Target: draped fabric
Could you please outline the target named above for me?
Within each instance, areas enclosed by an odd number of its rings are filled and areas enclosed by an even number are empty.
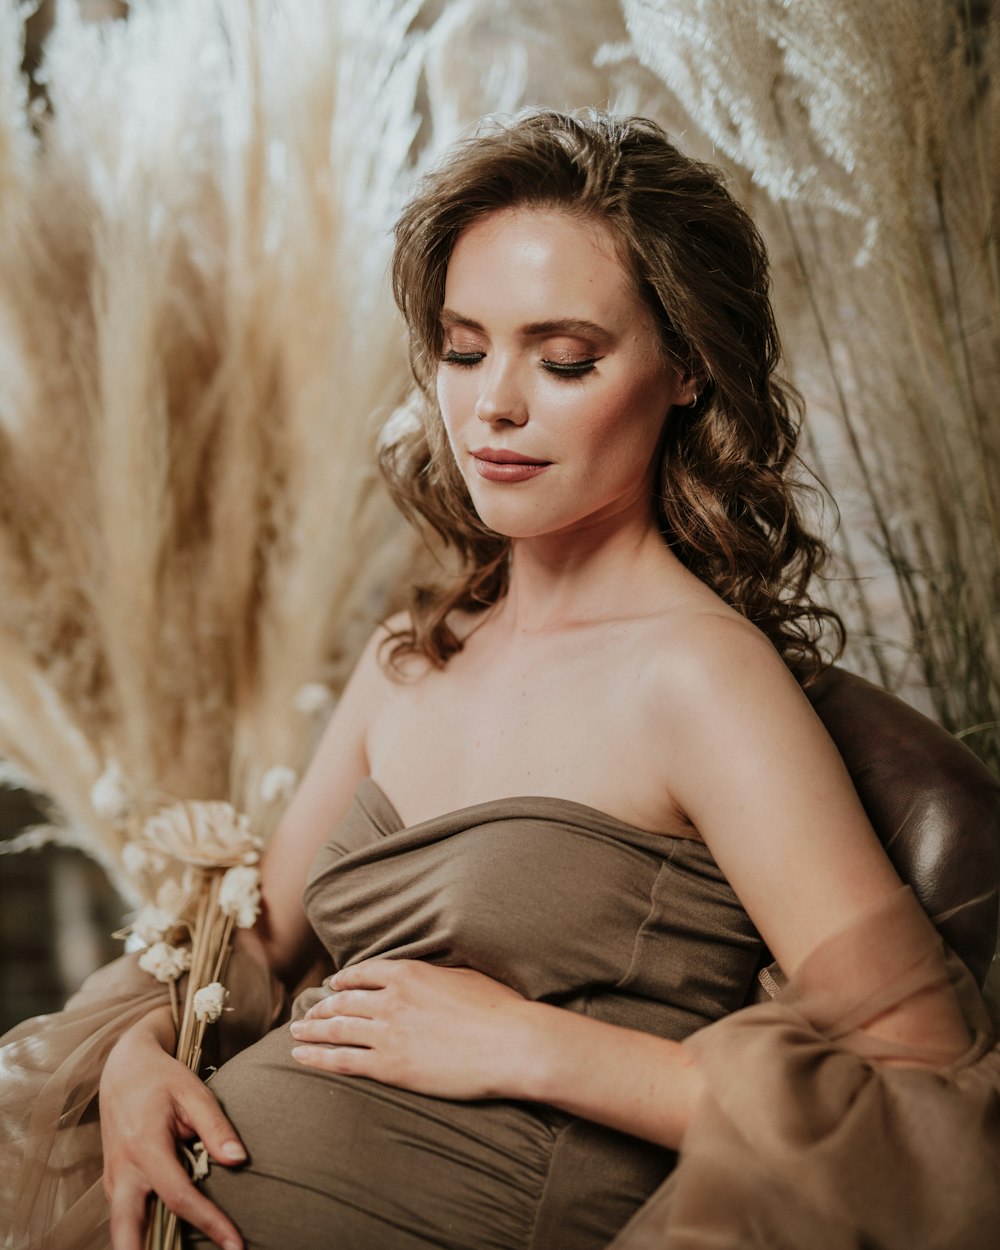
[[[102,1159],[97,1097],[103,1067],[110,1050],[126,1030],[154,1008],[169,1002],[167,987],[139,968],[136,954],[120,958],[92,975],[61,1011],[25,1021],[0,1039],[0,1245],[5,1250],[107,1250],[109,1212],[101,1185]],[[223,1056],[234,1053],[269,1029],[285,1005],[281,986],[236,945],[227,978],[236,1010],[222,1017],[218,1043]]]
[[[995,1250],[1000,1243],[1000,1056],[983,1003],[968,971],[947,951],[905,887],[860,922],[829,939],[810,956],[776,1000],[744,1009],[692,1035],[686,1042],[704,1072],[706,1092],[683,1139],[679,1167],[611,1244],[614,1250]],[[906,1046],[878,1039],[878,1016],[927,989],[950,981],[974,1039],[966,1052],[953,1062],[929,1045]]]
[[[990,1250],[1000,1243],[1000,1054],[976,986],[960,962],[947,952],[907,889],[902,889],[861,921],[833,937],[811,955],[776,1000],[744,1009],[696,1031],[685,1041],[705,1073],[705,1094],[685,1135],[677,1168],[613,1241],[611,1250]],[[62,1012],[25,1022],[0,1041],[0,1239],[3,1250],[108,1250],[108,1212],[101,1188],[101,1151],[96,1097],[104,1060],[121,1033],[166,998],[165,989],[140,969],[130,955],[95,973]],[[878,1017],[931,987],[950,984],[973,1035],[966,1053],[952,1061],[928,1045],[906,1046],[878,1038]],[[219,1061],[272,1028],[285,1009],[281,986],[237,948],[228,978],[239,1011],[228,1018]]]
[[[307,917],[335,967],[341,968],[370,957],[405,958],[477,969],[535,1000],[677,1041],[742,1005],[762,954],[762,940],[707,847],[697,840],[647,832],[586,805],[554,797],[518,796],[480,802],[408,826],[373,778],[359,784],[354,802],[315,858],[304,895]],[[277,1030],[218,1070],[210,1083],[249,1151],[247,1166],[211,1169],[202,1189],[229,1213],[251,1250],[314,1250],[325,1245],[365,1250],[601,1250],[670,1173],[674,1152],[545,1106],[513,1099],[448,1101],[367,1080],[308,1069],[294,1060],[288,1030]],[[294,1016],[331,991],[313,987],[296,1000]]]

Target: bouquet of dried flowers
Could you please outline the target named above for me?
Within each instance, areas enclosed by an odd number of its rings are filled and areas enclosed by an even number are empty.
[[[169,987],[177,1039],[175,1057],[196,1073],[199,1069],[205,1030],[227,1010],[228,993],[224,981],[235,928],[251,928],[260,912],[260,898],[258,861],[262,840],[251,832],[249,819],[227,802],[186,800],[161,809],[144,821],[140,835],[126,843],[124,854],[133,875],[163,878],[151,902],[140,910],[131,925],[118,935],[146,946],[138,961],[141,967]],[[146,1238],[146,1250],[181,1250],[176,1216],[156,1199]],[[184,1149],[195,1179],[207,1171],[205,1150],[196,1142],[194,1151]],[[181,1008],[177,984],[185,972],[188,978]]]

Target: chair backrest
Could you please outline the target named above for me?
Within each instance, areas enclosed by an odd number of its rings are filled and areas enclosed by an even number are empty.
[[[845,670],[834,666],[806,693],[842,755],[871,822],[902,879],[908,883],[947,943],[982,985],[996,948],[1000,907],[1000,782],[964,744],[900,699]]]

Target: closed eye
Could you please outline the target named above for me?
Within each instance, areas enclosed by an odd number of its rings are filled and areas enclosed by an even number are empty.
[[[483,360],[485,356],[485,352],[460,352],[453,350],[449,350],[442,355],[441,359],[443,363],[467,367],[475,366]]]
[[[543,368],[550,373],[567,378],[578,378],[592,371],[598,362],[597,357],[580,361],[568,362],[559,362],[548,360],[543,358],[541,362]]]

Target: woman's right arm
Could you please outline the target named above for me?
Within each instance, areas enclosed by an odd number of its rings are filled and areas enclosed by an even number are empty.
[[[172,1056],[176,1039],[168,1006],[147,1015],[123,1035],[107,1059],[101,1082],[100,1102],[105,1192],[111,1206],[112,1250],[141,1250],[148,1194],[155,1191],[169,1208],[227,1250],[241,1250],[242,1241],[233,1223],[195,1187],[177,1158],[176,1141],[199,1137],[215,1162],[232,1165],[246,1160],[239,1138],[207,1086]],[[366,731],[376,704],[385,696],[388,681],[378,663],[378,644],[385,634],[380,628],[369,642],[351,677],[298,788],[271,839],[261,864],[262,914],[254,930],[241,935],[253,954],[288,985],[294,985],[311,961],[316,941],[300,903],[309,865],[323,842],[345,813],[360,779],[367,775]]]
[[[151,1012],[126,1032],[107,1058],[100,1086],[100,1114],[104,1163],[104,1189],[111,1208],[111,1234],[113,1250],[142,1250],[148,1194],[154,1190],[174,1213],[194,1225],[225,1250],[241,1250],[242,1242],[232,1222],[195,1187],[177,1158],[177,1141],[200,1137],[214,1161],[230,1165],[245,1161],[246,1155],[237,1135],[206,1085],[192,1072],[172,1057],[175,1035],[169,1005]]]

